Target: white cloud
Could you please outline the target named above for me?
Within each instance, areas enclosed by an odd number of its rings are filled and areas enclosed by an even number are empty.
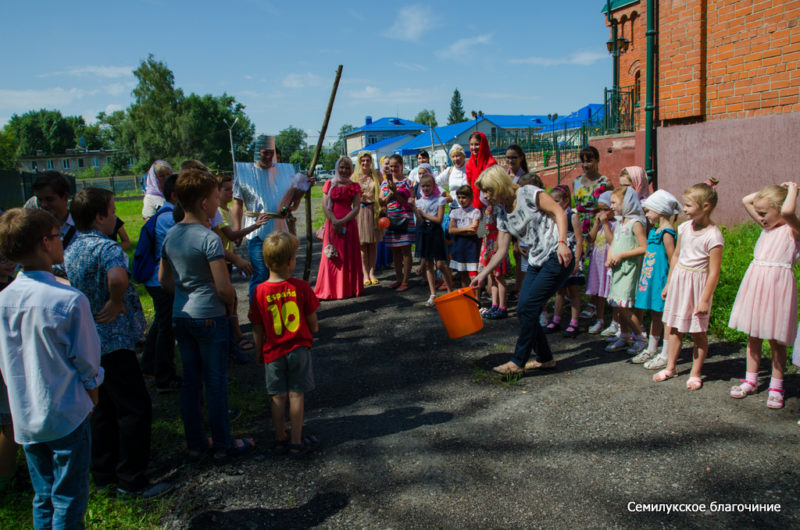
[[[303,74],[288,74],[283,81],[283,86],[290,88],[302,88],[306,86],[318,86],[320,83],[320,77],[314,74],[308,72]]]
[[[386,92],[376,87],[369,85],[358,91],[347,91],[345,95],[354,100],[373,102],[402,104],[405,103],[416,103],[432,98],[428,91],[416,88],[405,88],[397,89]]]
[[[493,34],[483,34],[475,37],[463,38],[456,41],[443,50],[437,51],[436,55],[443,59],[451,59],[465,62],[469,60],[469,53],[471,48],[476,45],[486,44],[490,44],[492,39]]]
[[[106,106],[104,110],[107,115],[109,115],[117,111],[122,110],[122,106],[115,104],[110,104]]]
[[[508,62],[512,64],[531,64],[541,66],[572,65],[582,65],[586,66],[609,57],[608,53],[603,52],[585,51],[576,52],[567,57],[541,57],[537,56],[525,58],[509,59]]]
[[[253,76],[248,74],[245,74],[244,77],[245,80],[252,80],[253,78]]]
[[[60,71],[41,74],[37,77],[43,78],[62,75],[75,76],[81,76],[90,75],[105,78],[120,78],[132,76],[134,67],[128,66],[85,66],[70,69],[65,71]]]
[[[385,35],[394,39],[410,41],[416,41],[422,36],[423,32],[430,30],[438,25],[438,19],[433,11],[430,7],[420,4],[413,4],[401,8],[395,17],[394,23]]]
[[[69,104],[90,94],[90,92],[81,89],[73,88],[66,90],[57,86],[57,88],[38,90],[26,89],[28,90],[14,90],[0,89],[0,108],[9,109],[15,112],[25,112],[28,110],[33,109],[61,107]]]
[[[105,92],[111,95],[116,96],[121,95],[127,88],[125,84],[121,83],[113,83],[105,86]]]
[[[400,68],[418,72],[427,71],[427,69],[425,66],[415,63],[394,62],[394,65]]]

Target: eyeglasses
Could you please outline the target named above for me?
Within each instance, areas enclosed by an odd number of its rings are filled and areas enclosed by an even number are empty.
[[[61,235],[60,233],[54,233],[56,234],[51,234],[43,236],[43,239],[48,240],[55,238],[58,238],[60,241]]]

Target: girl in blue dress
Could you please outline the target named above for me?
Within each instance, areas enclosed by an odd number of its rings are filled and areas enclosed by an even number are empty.
[[[674,250],[677,237],[673,224],[678,214],[681,210],[681,206],[675,197],[665,190],[659,190],[642,202],[647,219],[653,227],[648,234],[646,251],[636,293],[635,307],[651,311],[651,325],[647,348],[632,358],[632,362],[638,364],[649,362],[647,369],[657,364],[658,343],[664,335],[664,326],[661,318],[664,307],[664,301],[661,296],[669,275],[669,264]],[[664,365],[666,362],[666,352],[662,352]]]

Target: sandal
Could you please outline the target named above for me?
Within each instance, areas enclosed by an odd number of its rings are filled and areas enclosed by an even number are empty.
[[[504,364],[495,367],[494,366],[492,370],[497,373],[504,375],[510,375],[523,374],[524,370],[511,361]]]
[[[671,371],[667,369],[664,369],[653,375],[653,381],[658,382],[662,382],[672,378],[676,377],[677,375],[675,371]]]
[[[563,332],[563,336],[567,338],[570,338],[575,337],[579,334],[579,330],[578,326],[573,326],[571,323]]]
[[[293,459],[302,459],[308,456],[319,448],[321,444],[318,438],[311,434],[304,434],[300,444],[288,444],[288,456]]]
[[[274,440],[272,443],[272,450],[273,454],[278,455],[282,455],[286,454],[289,450],[289,438],[281,440]]]
[[[410,288],[408,284],[406,283],[401,283],[395,290],[398,292],[402,292],[407,290]]]
[[[198,451],[190,450],[187,453],[187,457],[189,461],[193,463],[200,462],[208,453],[213,447],[213,440],[209,437],[207,440],[207,445],[206,449],[202,451]]]
[[[425,306],[428,307],[434,307],[435,304],[434,303],[435,295],[430,295],[427,301],[425,302]]]
[[[396,281],[389,285],[389,289],[395,289],[401,285],[401,283],[400,281]]]
[[[753,384],[746,380],[741,380],[740,378],[741,384],[739,385],[733,386],[730,391],[730,397],[739,399],[748,396],[746,395],[756,394],[757,388]]]
[[[254,348],[254,343],[245,337],[241,337],[238,342],[238,345],[241,350],[250,350]]]
[[[535,360],[530,360],[526,363],[524,368],[525,370],[552,369],[556,369],[556,362],[553,358],[550,361],[540,362],[534,359]]]
[[[551,334],[559,330],[560,330],[560,324],[553,321],[550,321],[544,328],[544,333],[547,334]]]
[[[784,391],[771,388],[769,388],[769,392],[767,402],[767,407],[771,409],[780,409],[784,407]]]
[[[224,453],[214,453],[213,459],[216,464],[221,464],[225,463],[232,458],[241,456],[247,453],[255,447],[255,441],[251,438],[231,439],[231,444]]]
[[[687,389],[692,390],[698,390],[702,388],[703,383],[701,378],[697,376],[692,376],[688,378],[686,385]]]

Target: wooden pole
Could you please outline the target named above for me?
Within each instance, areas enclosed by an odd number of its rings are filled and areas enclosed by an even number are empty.
[[[313,157],[309,168],[308,175],[313,177],[315,168],[318,162],[326,133],[332,109],[342,72],[343,66],[339,65],[337,70],[335,79],[323,123]],[[312,256],[313,238],[311,204],[311,187],[305,194],[306,224],[306,234],[307,240],[306,257],[303,277],[304,281],[309,281],[310,275]]]

